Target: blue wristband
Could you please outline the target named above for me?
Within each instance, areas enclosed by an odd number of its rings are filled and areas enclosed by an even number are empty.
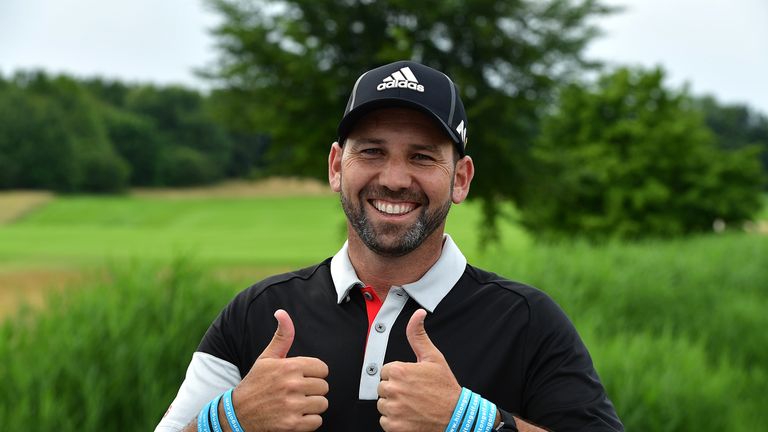
[[[219,421],[218,412],[218,408],[220,401],[222,398],[223,394],[216,397],[209,405],[209,419],[211,424],[212,432],[223,432],[221,425]]]
[[[229,424],[233,432],[244,432],[238,420],[233,406],[232,398],[233,388],[224,393],[223,398],[223,404],[226,417]]]
[[[208,415],[210,402],[204,406],[201,410],[198,416],[197,425],[197,432],[211,432],[209,422]]]
[[[461,432],[469,432],[473,425],[478,412],[481,397],[477,394],[473,392],[465,417],[461,427]]]
[[[486,426],[488,422],[488,417],[490,405],[490,402],[483,398],[482,397],[480,404],[479,413],[474,427],[473,432],[486,432]]]
[[[497,407],[494,403],[489,401],[489,409],[488,422],[485,429],[483,430],[486,432],[492,432],[495,423],[497,411]]]
[[[459,427],[469,402],[472,392],[466,388],[463,387],[460,394],[459,398],[457,402],[450,421],[445,430],[445,432],[456,432]]]

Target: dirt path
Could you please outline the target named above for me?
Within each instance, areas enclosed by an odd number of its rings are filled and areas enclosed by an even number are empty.
[[[49,192],[39,191],[9,191],[0,193],[0,225],[9,223],[25,215],[48,202],[54,198],[53,194]]]
[[[295,178],[270,178],[257,181],[233,180],[210,186],[186,188],[136,188],[131,190],[131,195],[145,197],[170,198],[207,198],[250,197],[267,196],[271,197],[328,195],[333,193],[327,183],[316,180]]]
[[[65,270],[43,269],[29,269],[16,271],[0,272],[0,320],[19,309],[23,303],[35,308],[43,306],[47,295],[52,292],[61,290],[76,283],[84,278],[84,272],[70,269]]]

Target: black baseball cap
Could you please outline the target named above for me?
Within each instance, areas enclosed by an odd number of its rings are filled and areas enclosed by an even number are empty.
[[[407,107],[420,110],[435,120],[445,131],[455,145],[460,155],[464,157],[467,140],[467,119],[464,107],[459,95],[459,89],[447,75],[437,70],[413,61],[399,61],[373,69],[362,74],[355,83],[342,119],[338,127],[338,142],[342,145],[358,120],[373,110],[390,107]]]

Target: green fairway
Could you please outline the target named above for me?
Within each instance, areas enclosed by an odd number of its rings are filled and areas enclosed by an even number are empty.
[[[305,263],[333,253],[333,245],[338,244],[341,237],[341,221],[334,198],[325,197],[296,198],[205,199],[99,198],[81,197],[58,199],[14,224],[0,227],[0,261],[6,266],[36,266],[50,264],[91,265],[110,260],[126,258],[165,260],[178,255],[189,255],[211,263],[234,264],[250,263],[264,265]]]
[[[186,255],[215,266],[297,266],[316,262],[335,253],[345,239],[344,217],[336,195],[307,197],[199,198],[167,199],[139,197],[59,197],[12,224],[0,225],[0,269],[91,266],[125,258],[167,261],[178,255]],[[476,234],[480,215],[474,204],[463,204],[452,209],[448,229],[468,255],[476,256],[478,247]],[[525,235],[511,223],[502,223],[502,231],[508,244],[523,245],[527,243]]]

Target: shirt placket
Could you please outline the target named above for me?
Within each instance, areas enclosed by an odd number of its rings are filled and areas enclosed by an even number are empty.
[[[408,300],[409,296],[401,287],[395,286],[390,289],[372,325],[367,339],[364,359],[360,377],[359,400],[378,400],[377,388],[380,381],[380,371],[384,361],[391,328]]]

